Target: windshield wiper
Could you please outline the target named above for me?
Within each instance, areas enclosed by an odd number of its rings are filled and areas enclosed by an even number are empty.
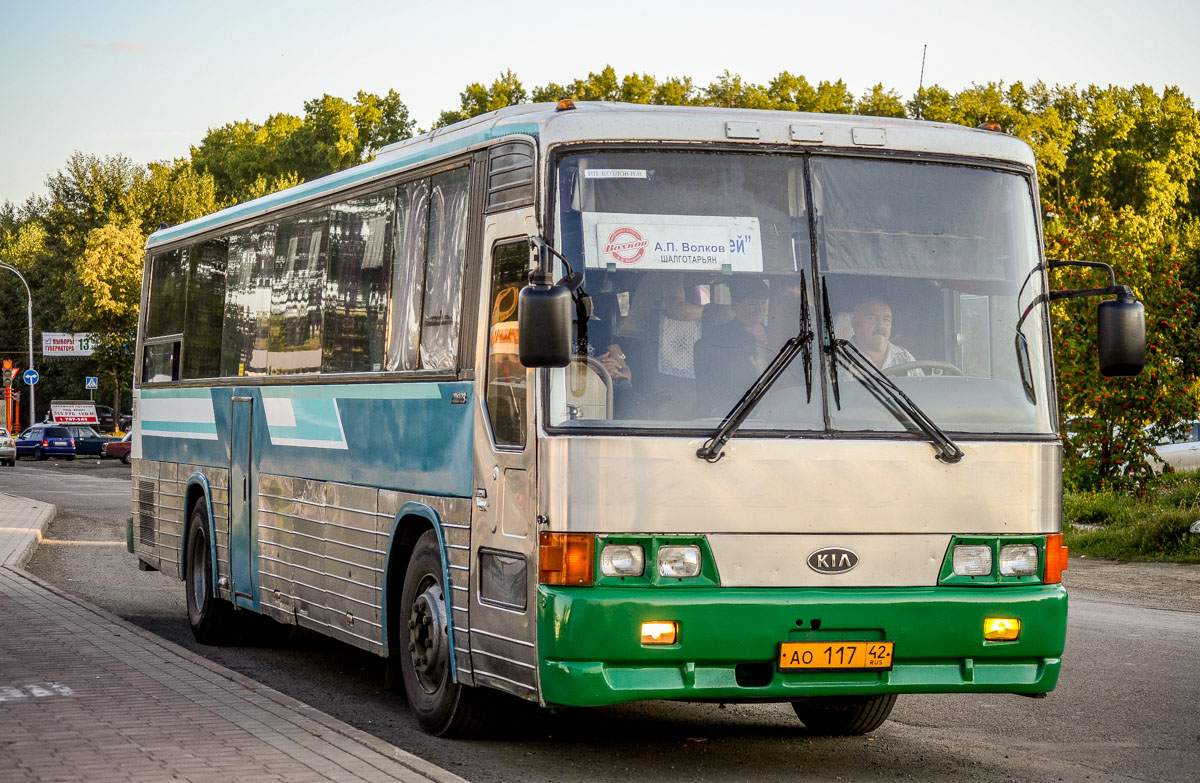
[[[733,435],[798,354],[804,354],[804,371],[807,401],[811,403],[812,380],[811,369],[811,344],[813,340],[813,332],[810,325],[810,309],[805,277],[802,271],[800,284],[801,290],[800,332],[786,341],[778,353],[725,417],[715,434],[696,452],[696,456],[711,463],[717,462],[724,456],[723,447]]]
[[[955,464],[965,455],[943,430],[884,373],[852,343],[845,339],[837,338],[833,331],[829,307],[827,281],[823,281],[822,296],[826,327],[825,349],[830,356],[830,374],[836,404],[840,411],[840,396],[838,388],[836,364],[840,360],[857,373],[851,373],[886,407],[897,409],[925,433],[936,448],[935,458],[944,463]]]

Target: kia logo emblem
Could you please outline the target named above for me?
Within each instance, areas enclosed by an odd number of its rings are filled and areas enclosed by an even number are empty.
[[[840,547],[826,547],[812,552],[807,559],[807,565],[817,573],[826,574],[838,574],[850,571],[858,564],[859,560],[857,554],[848,549]]]

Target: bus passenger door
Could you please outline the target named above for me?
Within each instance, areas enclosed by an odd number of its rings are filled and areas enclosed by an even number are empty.
[[[251,499],[252,495],[251,478],[253,421],[252,423],[253,397],[233,397],[231,416],[231,456],[229,498],[230,520],[230,562],[232,582],[231,589],[235,605],[247,608],[254,608],[254,576],[255,564],[252,552],[252,537],[251,532],[252,516]]]
[[[538,655],[536,646],[537,504],[532,373],[519,363],[517,352],[517,300],[520,289],[527,282],[530,257],[528,236],[537,230],[532,208],[487,216],[483,246],[486,256],[482,281],[476,368],[478,398],[475,432],[475,478],[472,517],[471,659],[475,683],[496,687],[527,699],[538,698]]]

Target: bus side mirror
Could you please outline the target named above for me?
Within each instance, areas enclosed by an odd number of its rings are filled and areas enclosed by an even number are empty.
[[[1135,376],[1142,371],[1146,359],[1147,343],[1144,307],[1127,288],[1114,300],[1101,301],[1097,312],[1099,368],[1105,377],[1124,377]]]
[[[519,357],[521,364],[528,368],[543,367],[564,367],[569,364],[572,320],[572,297],[567,287],[560,285],[528,284],[520,292],[518,305]]]

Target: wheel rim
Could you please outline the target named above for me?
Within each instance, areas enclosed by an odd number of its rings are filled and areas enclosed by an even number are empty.
[[[408,623],[409,634],[408,647],[417,681],[423,690],[430,694],[436,693],[445,682],[449,663],[448,641],[446,631],[445,602],[441,588],[431,576],[427,576],[421,585],[421,590],[413,604]]]
[[[203,614],[209,593],[208,586],[207,554],[204,535],[198,532],[193,539],[194,544],[191,549],[191,586],[193,602],[196,608],[197,615]]]

